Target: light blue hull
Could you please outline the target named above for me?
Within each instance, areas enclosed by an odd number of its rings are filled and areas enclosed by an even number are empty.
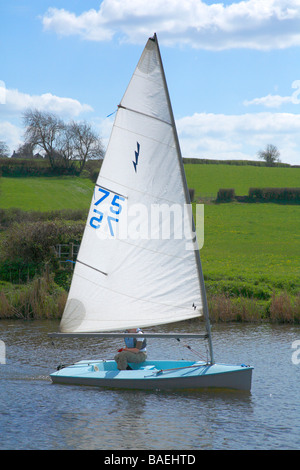
[[[53,383],[82,385],[126,389],[161,390],[178,390],[191,389],[222,388],[248,391],[251,389],[252,367],[241,365],[236,365],[216,364],[210,365],[202,362],[180,361],[146,361],[140,364],[130,364],[133,370],[120,371],[117,369],[116,362],[112,360],[105,361],[97,360],[81,361],[74,364],[63,367],[50,375]]]

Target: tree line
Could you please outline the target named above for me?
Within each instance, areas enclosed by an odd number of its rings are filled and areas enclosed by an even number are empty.
[[[25,128],[24,139],[24,143],[17,149],[17,154],[32,158],[35,150],[42,151],[42,157],[47,159],[51,169],[54,173],[65,172],[80,174],[84,168],[87,161],[93,159],[103,159],[104,155],[104,150],[101,138],[97,134],[90,124],[86,122],[74,122],[76,121],[65,122],[59,117],[53,113],[40,111],[36,109],[27,109],[23,114],[23,123]],[[264,150],[259,150],[257,153],[258,158],[264,161],[267,166],[272,166],[280,164],[280,153],[277,147],[272,144],[267,144]],[[9,157],[9,149],[5,142],[0,141],[0,158]],[[211,163],[214,161],[203,159],[196,159],[184,158],[185,163],[193,163],[200,162]],[[217,162],[224,163],[228,163],[228,161],[217,160]]]
[[[94,159],[102,159],[104,155],[104,150],[101,138],[99,136],[89,123],[72,121],[68,122],[64,122],[61,118],[54,114],[49,112],[43,112],[36,109],[27,109],[23,115],[23,123],[25,128],[24,139],[24,143],[18,147],[17,153],[22,156],[33,157],[35,151],[41,152],[41,156],[47,160],[51,169],[57,173],[61,171],[65,173],[68,172],[80,174],[84,168],[87,161]],[[8,157],[9,149],[5,142],[0,141],[0,157]]]

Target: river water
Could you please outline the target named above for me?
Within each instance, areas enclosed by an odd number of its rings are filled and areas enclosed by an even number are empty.
[[[216,362],[241,363],[254,365],[252,388],[250,393],[229,391],[161,392],[107,390],[90,387],[53,385],[48,374],[55,370],[58,364],[93,358],[112,358],[121,343],[119,339],[57,340],[53,343],[46,333],[58,331],[58,323],[49,321],[0,321],[0,335],[2,354],[5,346],[5,358],[0,365],[0,449],[85,450],[96,449],[112,451],[147,450],[243,450],[300,449],[300,406],[299,402],[300,360],[300,327],[277,325],[213,325],[213,341]],[[205,349],[194,340],[188,342],[194,354],[180,342],[169,340],[148,339],[148,359],[198,359],[194,351],[205,353]],[[180,331],[177,325],[160,328],[163,332]],[[190,332],[195,327],[191,321],[182,332]]]

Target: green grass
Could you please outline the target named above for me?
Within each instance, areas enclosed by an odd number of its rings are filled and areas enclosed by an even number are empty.
[[[6,209],[11,208],[17,208],[28,211],[46,211],[66,209],[84,209],[89,207],[91,201],[94,184],[88,178],[71,177],[36,177],[14,178],[0,178],[0,208]]]
[[[42,211],[66,209],[84,209],[89,207],[92,196],[93,184],[89,179],[76,177],[36,177],[16,178],[2,177],[0,181],[0,208],[9,208],[14,207],[25,210],[35,210]],[[237,195],[247,195],[250,187],[299,187],[300,175],[300,168],[263,167],[207,164],[186,164],[185,169],[189,188],[195,188],[195,197],[210,197],[215,198],[220,188],[234,188]]]
[[[287,290],[294,293],[299,290],[300,276],[299,268],[300,250],[300,207],[295,205],[263,204],[248,204],[231,203],[219,205],[209,204],[205,205],[204,245],[200,253],[205,277],[208,285],[216,289],[220,287],[230,291],[234,283],[242,288],[243,284],[249,283],[253,286],[262,286],[269,293],[277,289]],[[237,195],[247,195],[250,187],[299,187],[300,175],[300,168],[261,167],[249,166],[219,165],[206,165],[186,164],[185,169],[189,188],[195,188],[196,198],[203,196],[215,198],[218,190],[222,188],[234,188]]]
[[[255,285],[267,284],[270,289],[275,288],[287,289],[291,291],[299,290],[300,229],[300,206],[285,206],[273,204],[245,204],[232,203],[219,205],[205,205],[204,245],[200,252],[205,277],[214,281],[226,279],[248,281]]]
[[[248,204],[230,203],[217,205],[211,204],[205,205],[204,240],[204,245],[200,252],[208,297],[211,318],[213,322],[222,321],[260,321],[264,319],[273,322],[300,323],[300,272],[299,268],[300,250],[300,206],[294,206],[270,204]]]
[[[189,188],[195,188],[195,198],[202,197],[211,197],[216,198],[217,193],[220,188],[235,188],[235,194],[240,196],[247,195],[250,187],[299,187],[300,177],[300,168],[265,167],[225,165],[209,164],[185,164],[185,170]]]
[[[287,291],[300,321],[299,298],[295,297],[300,288],[300,272],[299,268],[300,250],[300,205],[260,204],[234,203],[222,204],[205,204],[204,245],[200,253],[208,294],[210,299],[219,294],[214,308],[218,313],[221,307],[228,297],[219,297],[224,294],[236,302],[235,307],[239,313],[244,308],[257,310],[257,306],[249,303],[253,297],[257,303],[263,305],[264,312],[278,311],[278,305],[287,306],[287,301],[284,296]],[[0,178],[0,208],[10,208],[14,207],[28,211],[47,211],[65,209],[89,209],[94,184],[88,179],[75,177],[45,178]],[[237,195],[247,195],[250,187],[299,187],[300,175],[300,168],[277,168],[225,165],[207,165],[187,164],[185,167],[189,188],[195,188],[196,199],[200,196],[216,197],[217,191],[221,188],[234,188]],[[247,306],[241,303],[241,299],[248,302]],[[281,297],[274,298],[274,291]],[[230,303],[231,312],[234,304]]]
[[[204,272],[208,278],[236,278],[259,279],[266,278],[285,280],[299,276],[300,218],[300,207],[293,205],[261,204],[245,204],[231,203],[217,205],[213,204],[205,205],[205,240],[201,254]],[[69,177],[48,178],[42,177],[28,177],[26,178],[0,178],[0,208],[16,207],[28,211],[47,211],[65,209],[89,209],[94,184],[87,178]],[[295,186],[299,185],[300,168],[277,168],[225,165],[205,165],[189,164],[185,166],[189,188],[193,186],[197,194],[214,193],[221,187],[235,187],[237,194],[246,194],[249,186]]]

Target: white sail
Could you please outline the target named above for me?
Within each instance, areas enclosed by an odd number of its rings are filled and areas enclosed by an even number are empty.
[[[118,109],[104,161],[95,187],[94,194],[74,272],[67,302],[60,326],[62,332],[80,332],[113,331],[127,328],[152,326],[193,318],[202,314],[203,307],[196,253],[188,247],[187,239],[193,235],[191,221],[184,217],[184,206],[189,203],[181,156],[157,41],[155,36],[147,42],[139,62]]]

